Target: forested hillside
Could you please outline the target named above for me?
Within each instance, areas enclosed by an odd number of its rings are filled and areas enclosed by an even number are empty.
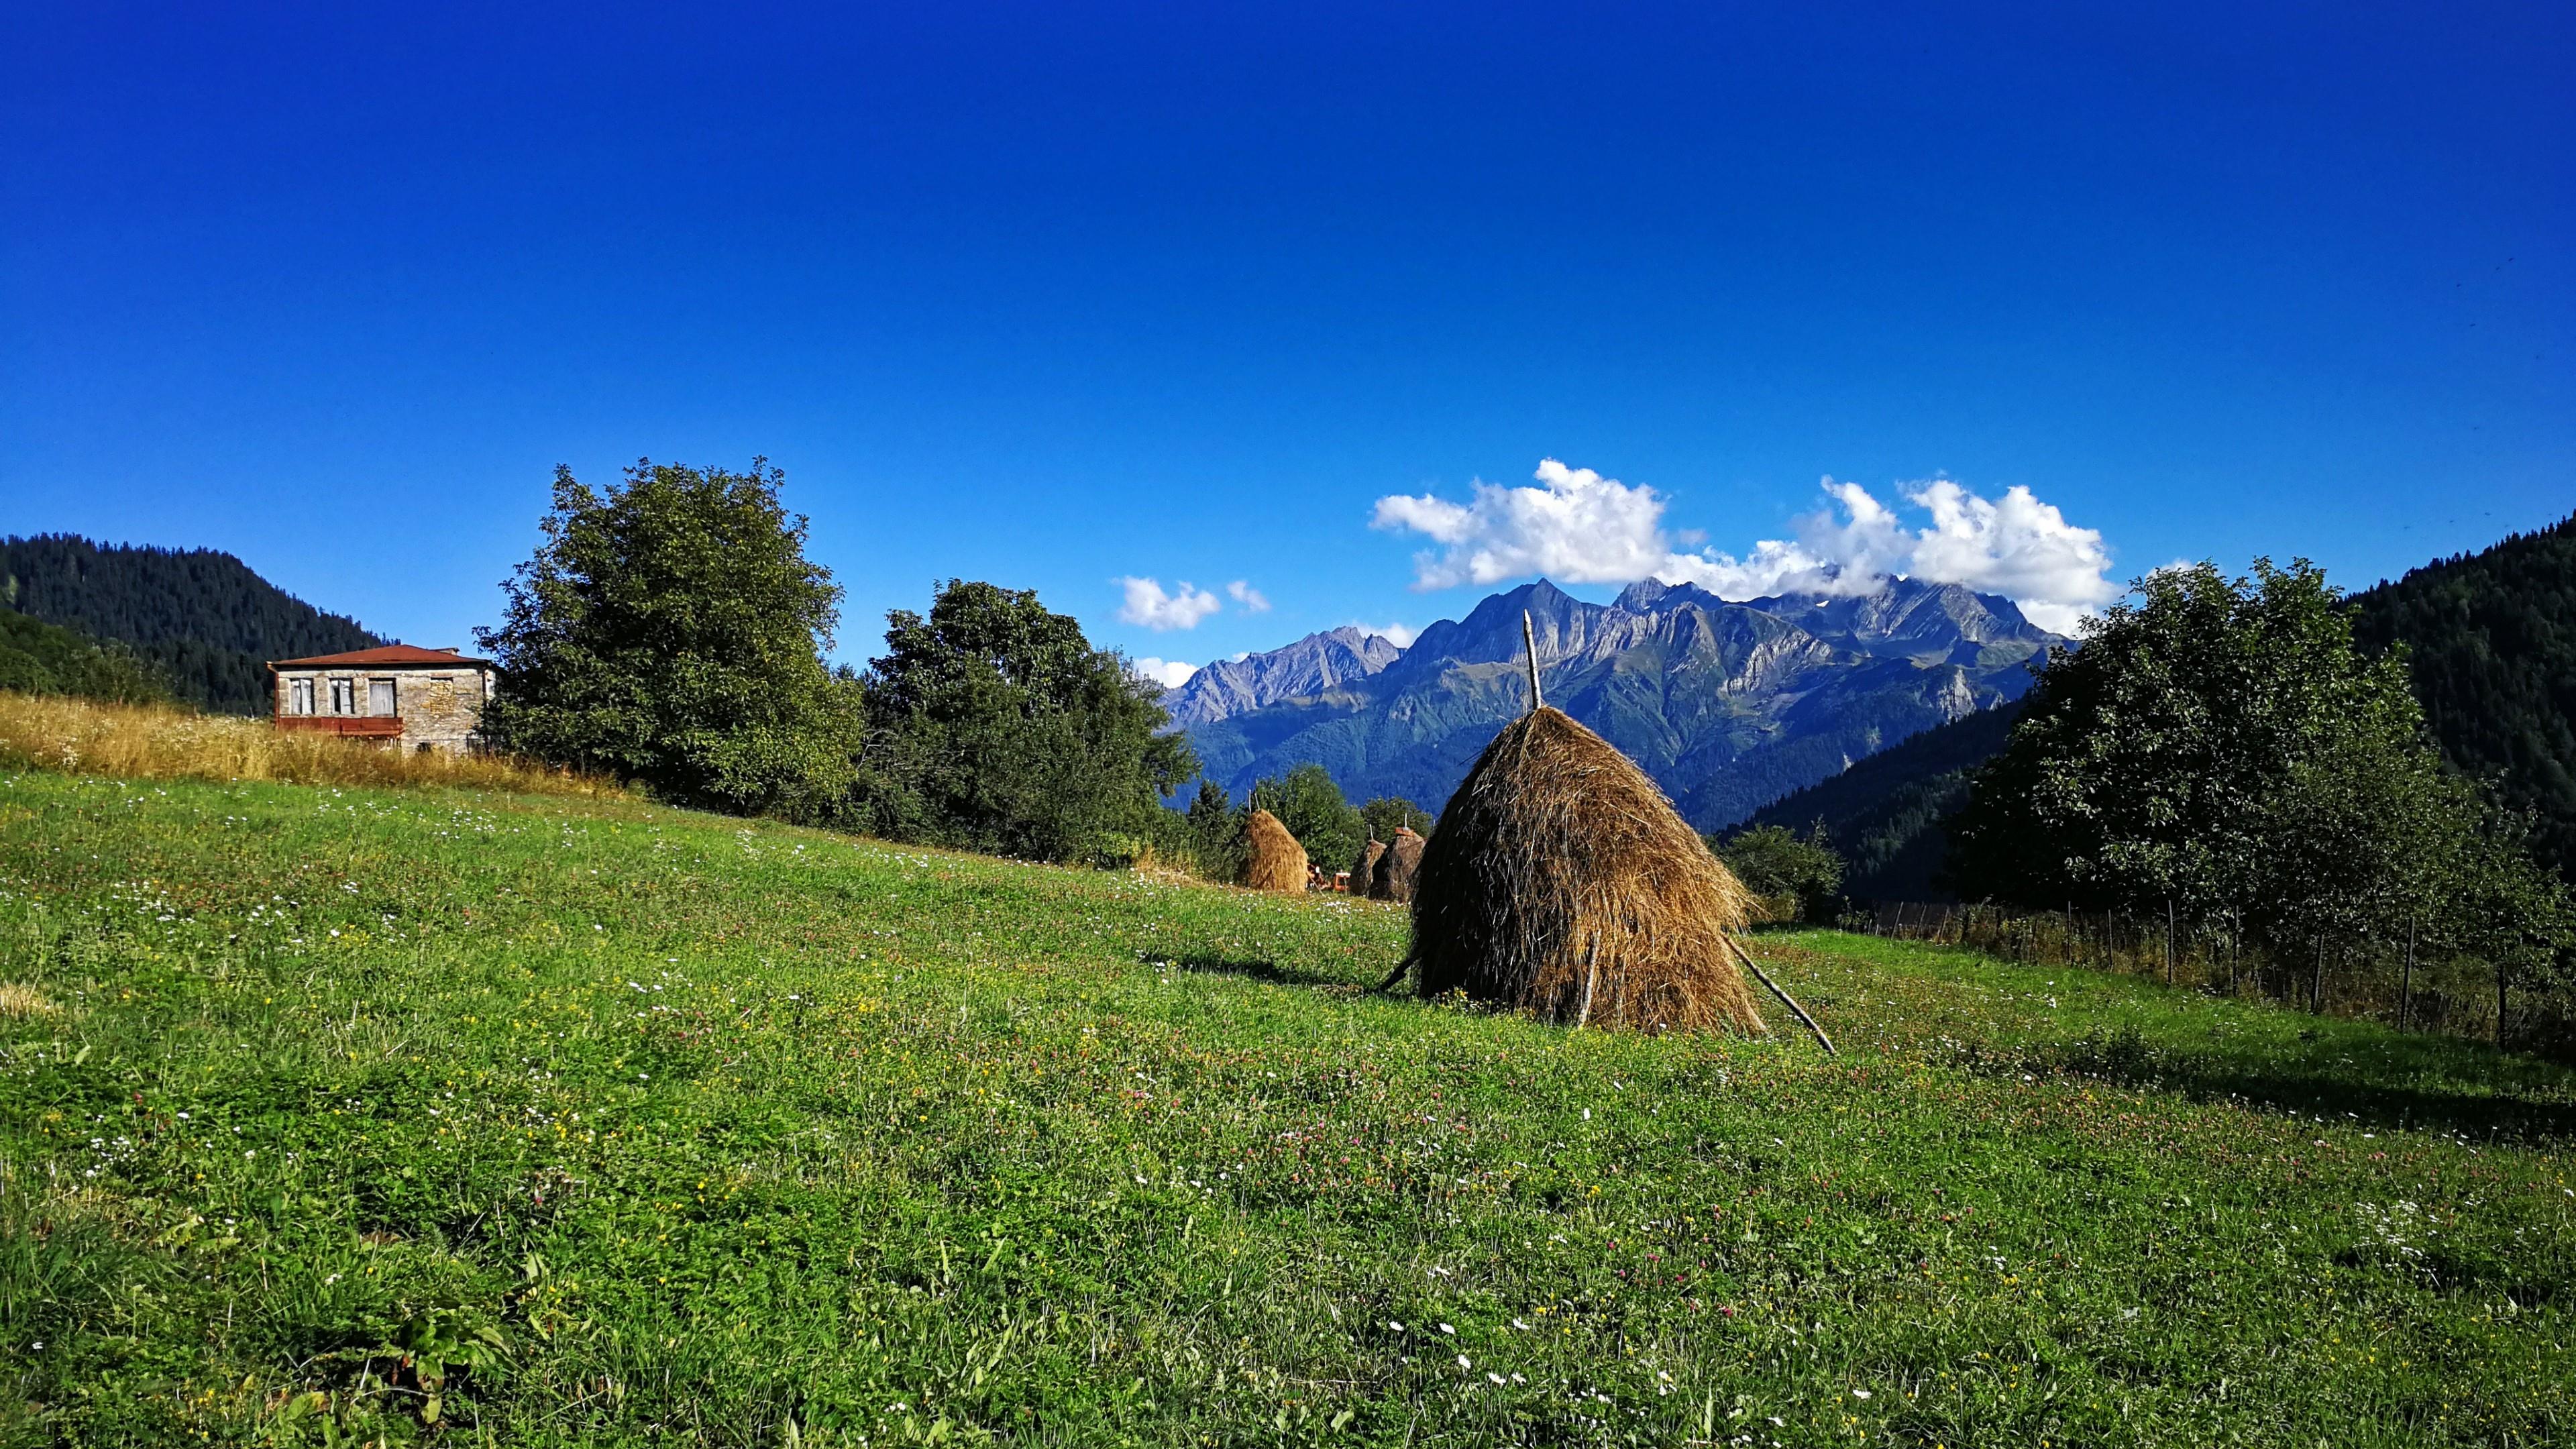
[[[1964,802],[1969,772],[1999,751],[2022,710],[2017,700],[1914,735],[1883,752],[1862,759],[1840,774],[1790,794],[1757,811],[1746,827],[1777,825],[1801,832],[1821,819],[1831,843],[1847,862],[1843,889],[1855,899],[1926,900],[1946,895],[1933,881],[1942,864],[1946,837],[1938,823]]]
[[[122,643],[101,643],[75,631],[50,624],[12,610],[0,609],[0,690],[33,695],[66,695],[118,703],[148,703],[163,700],[167,693],[156,671]]]
[[[2398,640],[2408,644],[2413,687],[2449,764],[2466,773],[2492,781],[2505,803],[2537,814],[2535,851],[2570,878],[2576,878],[2576,517],[2540,531],[2510,536],[2482,552],[2442,559],[2354,597],[2356,636],[2374,651]]]
[[[212,711],[258,714],[271,708],[265,661],[370,647],[387,642],[346,617],[324,613],[278,589],[230,554],[204,549],[182,551],[148,546],[103,546],[75,535],[0,538],[0,605],[103,641],[121,641],[160,671],[177,698]]]

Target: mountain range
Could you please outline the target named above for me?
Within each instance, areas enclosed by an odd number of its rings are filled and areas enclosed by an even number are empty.
[[[1576,599],[1544,580],[1486,598],[1462,620],[1434,623],[1401,651],[1382,638],[1346,628],[1202,671],[1168,694],[1165,702],[1198,751],[1207,775],[1240,798],[1257,779],[1320,763],[1353,799],[1396,794],[1435,807],[1444,802],[1496,729],[1526,708],[1522,614],[1536,631],[1544,697],[1602,734],[1657,779],[1698,829],[1722,830],[1777,797],[1825,778],[1903,738],[2020,696],[2033,655],[2065,640],[2029,622],[2009,600],[1951,585],[1892,578],[1868,594],[1727,601],[1696,586],[1640,581],[1607,605]]]

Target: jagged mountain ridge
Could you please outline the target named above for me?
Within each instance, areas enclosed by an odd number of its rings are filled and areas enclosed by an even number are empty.
[[[1249,710],[1185,724],[1210,777],[1240,796],[1256,780],[1310,762],[1323,764],[1354,799],[1393,793],[1433,806],[1445,801],[1492,733],[1525,707],[1520,616],[1526,609],[1537,633],[1546,698],[1601,733],[1655,777],[1701,830],[1725,828],[1772,800],[1913,734],[2018,696],[2028,685],[2027,660],[2061,638],[2030,624],[2008,600],[1955,587],[1895,579],[1857,598],[1790,598],[1731,603],[1696,587],[1640,583],[1606,606],[1580,601],[1544,580],[1485,599],[1462,620],[1434,623],[1394,659],[1363,675],[1342,674],[1309,693],[1272,698]]]
[[[1184,726],[1207,724],[1285,700],[1313,696],[1377,673],[1401,655],[1401,649],[1390,640],[1352,625],[1305,637],[1281,649],[1208,664],[1166,695],[1164,702],[1174,721]]]

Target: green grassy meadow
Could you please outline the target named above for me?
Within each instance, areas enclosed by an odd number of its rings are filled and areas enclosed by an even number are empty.
[[[2576,1073],[2464,1044],[2164,991],[2146,982],[1825,933],[1762,937],[1756,948],[1845,1049],[1830,1062],[1779,1012],[1770,1039],[1614,1037],[1362,992],[1401,952],[1397,910],[975,859],[602,799],[121,781],[26,772],[0,778],[0,976],[50,1000],[0,1023],[0,1444],[1029,1444],[2536,1445],[2575,1442]]]

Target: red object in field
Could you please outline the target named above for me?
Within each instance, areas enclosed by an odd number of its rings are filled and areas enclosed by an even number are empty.
[[[274,720],[281,731],[327,734],[351,738],[382,739],[399,738],[403,732],[403,722],[398,716],[321,716],[277,715]]]

